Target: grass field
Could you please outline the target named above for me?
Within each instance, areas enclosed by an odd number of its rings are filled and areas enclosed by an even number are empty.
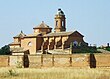
[[[21,67],[21,69],[17,68],[19,69],[15,68],[0,68],[0,79],[110,79],[110,68],[98,68],[94,69],[86,68],[43,68],[39,69],[31,68],[22,69]]]

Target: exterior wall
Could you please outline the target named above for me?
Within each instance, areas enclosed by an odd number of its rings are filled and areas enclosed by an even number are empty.
[[[69,42],[73,41],[77,41],[79,44],[79,42],[83,42],[83,38],[81,37],[76,37],[71,35],[69,38]]]
[[[70,55],[55,55],[54,58],[54,66],[57,67],[70,67],[71,66]]]
[[[110,65],[110,54],[97,54],[95,55],[96,65],[98,67],[109,67]]]
[[[67,36],[55,37],[48,37],[50,38],[46,41],[49,43],[45,43],[44,48],[46,48],[46,47],[50,50],[59,48],[60,46],[60,49],[64,49],[70,46],[70,43],[74,41],[77,41],[78,43],[83,42],[83,38],[81,36],[69,35],[71,36]],[[23,49],[25,50],[29,50],[30,54],[36,54],[37,50],[41,50],[41,46],[42,46],[44,39],[43,41],[43,37],[38,37],[36,38],[25,38],[21,40],[21,47],[25,48]],[[10,47],[12,48],[15,47],[13,48],[20,47],[20,45],[19,45],[14,45]],[[31,44],[32,45],[29,45],[29,41]],[[17,41],[17,40],[18,39],[14,40]]]
[[[39,67],[41,67],[42,63],[41,62],[41,55],[36,55],[32,56],[34,55],[30,55],[28,56],[29,62],[29,67],[33,68],[34,66],[34,68]]]
[[[62,46],[62,37],[60,35],[59,37],[55,37],[55,43],[56,47],[53,49],[57,49],[57,48]]]
[[[49,41],[48,48],[50,50],[54,49],[54,44],[55,42],[54,37],[49,37]]]
[[[89,59],[90,55],[88,54],[83,54],[77,55],[79,54],[76,54],[72,55],[72,67],[89,67],[90,66],[89,63]]]
[[[19,38],[14,38],[14,42],[16,43],[17,42],[21,42],[21,39],[23,38],[17,37]]]
[[[69,48],[70,47],[70,43],[76,41],[77,41],[79,45],[81,42],[85,42],[83,41],[83,37],[79,35],[80,36],[76,36],[73,34],[69,36],[61,36],[57,37],[59,36],[53,37],[55,36],[51,37],[47,37],[49,38],[48,41],[49,42],[48,45],[48,49],[50,50],[55,49],[60,49],[58,48],[62,49]],[[47,44],[45,44],[46,46],[43,47],[46,47],[47,46]]]
[[[32,67],[36,68],[37,66],[37,68],[44,67],[91,67],[89,68],[95,67],[93,68],[97,67],[95,68],[100,67],[110,67],[110,54],[92,54],[92,56],[89,54],[69,54],[67,55],[27,55],[27,58],[25,59],[24,55],[18,56],[19,55],[13,56],[14,55],[10,56],[6,56],[2,55],[0,57],[0,67],[24,67],[24,64],[28,63],[26,64],[30,65],[27,67]]]
[[[14,38],[14,41],[15,43],[19,41],[18,38]]]
[[[56,15],[55,18],[55,32],[56,32],[66,31],[66,27],[65,29],[66,25],[65,16],[63,15],[64,16],[60,15]],[[62,23],[63,20],[63,25]],[[57,21],[57,25],[56,23]]]
[[[82,37],[80,36],[77,37],[77,36],[70,35],[68,38],[67,43],[66,42],[67,47],[70,46],[70,43],[76,41],[77,41],[79,45],[81,42],[84,42]]]
[[[23,67],[23,56],[21,55],[22,56],[15,55],[17,56],[9,56],[9,66],[12,67]]]
[[[40,30],[38,29],[34,29],[34,33],[40,33]]]
[[[49,28],[43,28],[39,29],[34,29],[34,33],[39,33],[46,34],[51,32],[51,29]]]
[[[22,48],[23,46],[24,50],[29,50],[30,54],[36,54],[36,50],[37,52],[36,47],[36,38],[25,38],[21,40],[21,46]]]
[[[58,28],[62,28],[62,26],[61,19],[57,18],[55,20],[55,26]],[[58,22],[56,26],[56,20]]]
[[[20,53],[12,53],[12,55],[24,55],[24,53],[22,52]]]
[[[43,42],[43,38],[41,37],[37,37],[36,45],[37,43],[36,48],[37,50],[41,50],[41,47]]]
[[[29,67],[89,67],[90,66],[89,59],[90,55],[88,54],[77,54],[71,55],[72,54],[68,55],[30,55],[28,56],[29,60]]]
[[[44,37],[46,38],[43,38],[43,48],[44,50],[48,49],[49,40],[48,37]]]
[[[19,45],[10,45],[10,48],[19,48],[21,46]]]
[[[53,61],[54,63],[53,59],[53,55],[42,55],[41,58],[42,60],[41,64],[42,62],[42,67],[52,67],[53,65]]]
[[[0,56],[0,67],[8,67],[9,65],[9,56],[1,55]]]
[[[58,49],[60,47],[61,50],[62,46],[62,45],[66,40],[67,42],[68,36],[58,36],[60,37],[56,36],[58,37],[49,37],[49,40],[47,37],[48,45],[46,43],[44,47],[47,47],[47,45],[49,50]]]

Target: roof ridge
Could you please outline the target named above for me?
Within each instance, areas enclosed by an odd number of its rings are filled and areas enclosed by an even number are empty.
[[[26,33],[25,35],[21,29],[21,32],[17,35],[14,37],[21,37],[21,38],[25,36],[26,36]]]
[[[45,23],[44,22],[43,20],[42,23],[41,23],[32,29],[41,28],[52,28],[50,27]]]

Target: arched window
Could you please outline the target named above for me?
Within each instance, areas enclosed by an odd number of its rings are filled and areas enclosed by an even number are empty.
[[[56,26],[58,26],[58,21],[56,21]]]
[[[32,46],[32,42],[28,42],[28,46]]]
[[[76,46],[74,47],[78,46],[78,42],[76,41],[74,41],[73,44],[73,46]]]

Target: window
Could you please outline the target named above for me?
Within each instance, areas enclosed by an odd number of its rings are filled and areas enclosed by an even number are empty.
[[[34,31],[34,32],[39,33],[39,30],[37,29],[35,30]]]
[[[58,21],[56,21],[56,26],[58,26]]]
[[[32,46],[32,42],[30,42],[29,41],[28,46]]]
[[[79,46],[81,46],[81,42],[79,42]]]
[[[64,27],[64,21],[62,21],[62,27]]]
[[[73,46],[76,46],[74,47],[78,46],[78,42],[76,41],[74,41],[73,44]]]

